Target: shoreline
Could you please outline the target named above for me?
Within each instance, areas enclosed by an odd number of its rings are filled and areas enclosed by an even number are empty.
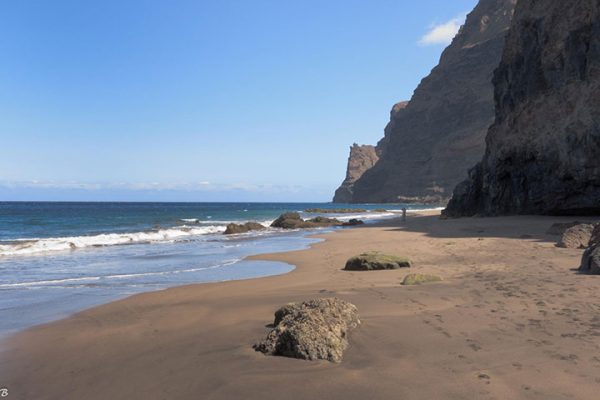
[[[291,230],[270,229],[233,235],[214,234],[210,235],[197,235],[190,241],[146,243],[130,243],[108,246],[87,251],[86,248],[11,256],[4,260],[0,253],[0,265],[3,260],[9,272],[0,288],[4,295],[0,301],[3,317],[0,323],[0,340],[30,327],[59,320],[93,307],[126,298],[134,294],[155,291],[188,284],[228,281],[276,275],[289,272],[293,267],[287,263],[267,262],[248,260],[248,256],[265,253],[302,250],[312,242],[311,235],[332,231],[335,227],[328,228]],[[369,211],[368,224],[387,219],[396,214]],[[59,276],[49,273],[44,276],[43,272],[51,272],[54,265],[66,272]],[[43,261],[46,256],[53,257],[53,264],[46,266]],[[45,240],[69,242],[72,238],[50,238]],[[96,265],[96,271],[85,269],[85,265]],[[78,275],[72,266],[82,266]],[[169,261],[169,254],[176,254],[177,258]],[[221,223],[229,221],[216,220],[211,223]],[[11,278],[21,280],[14,283]],[[128,237],[134,233],[124,233]]]
[[[556,248],[545,231],[553,222],[574,220],[568,217],[503,217],[480,219],[440,220],[435,212],[412,214],[405,223],[396,219],[356,228],[308,236],[326,239],[303,250],[250,256],[246,259],[285,262],[296,266],[289,273],[246,280],[191,284],[140,294],[88,309],[65,319],[30,328],[5,339],[0,365],[1,386],[9,387],[11,398],[151,398],[263,399],[285,396],[292,399],[329,398],[465,398],[477,393],[482,398],[562,398],[569,394],[581,399],[592,399],[600,388],[600,361],[591,356],[600,348],[600,325],[593,321],[600,309],[590,299],[600,286],[600,278],[575,274],[582,250]],[[270,357],[257,353],[250,347],[267,333],[275,309],[288,302],[335,295],[356,305],[363,324],[351,333],[350,345],[341,364]],[[366,250],[378,250],[410,257],[416,265],[409,270],[358,272],[342,271],[345,259]],[[399,283],[406,274],[415,272],[439,274],[444,282],[403,288]]]

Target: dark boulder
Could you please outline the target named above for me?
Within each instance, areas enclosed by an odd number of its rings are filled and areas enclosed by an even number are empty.
[[[283,229],[302,229],[326,227],[341,226],[353,226],[362,224],[363,222],[357,219],[353,219],[347,222],[343,222],[335,218],[331,218],[319,216],[306,220],[302,219],[299,213],[295,212],[289,212],[283,214],[274,221],[270,226]]]
[[[246,233],[252,231],[262,230],[267,229],[262,224],[255,222],[248,222],[243,224],[238,224],[232,223],[228,224],[224,233],[225,235],[234,234]]]
[[[600,274],[600,243],[597,243],[587,248],[583,255],[579,271],[583,273],[594,274]]]
[[[342,226],[353,226],[362,225],[365,223],[361,220],[357,219],[351,219],[348,221],[343,223]]]

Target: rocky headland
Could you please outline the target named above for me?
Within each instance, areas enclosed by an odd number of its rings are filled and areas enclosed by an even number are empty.
[[[510,24],[516,0],[481,0],[474,10],[469,14],[463,27],[442,55],[438,64],[416,89],[410,101],[396,104],[391,111],[390,120],[384,131],[384,138],[375,146],[355,146],[351,148],[346,179],[335,193],[334,202],[344,203],[387,202],[414,202],[444,204],[450,198],[453,188],[467,176],[467,171],[483,156],[485,145],[484,139],[488,128],[494,121],[494,110],[492,76],[494,70],[499,64],[504,44],[504,38]]]

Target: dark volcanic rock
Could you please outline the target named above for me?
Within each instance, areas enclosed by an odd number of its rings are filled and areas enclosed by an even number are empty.
[[[266,229],[262,224],[255,222],[249,222],[242,224],[238,224],[232,223],[228,224],[224,233],[225,235],[232,234],[237,234],[249,232],[249,231],[262,230]]]
[[[254,346],[255,350],[271,355],[276,355],[311,360],[328,360],[334,362],[341,362],[344,350],[348,347],[348,332],[360,324],[356,307],[350,303],[336,298],[321,298],[299,303],[291,303],[281,308],[275,312],[274,329],[260,342]]]
[[[596,223],[592,232],[592,234],[589,241],[589,246],[592,246],[597,244],[600,243],[600,223]]]
[[[296,229],[301,228],[304,221],[301,217],[299,213],[295,212],[289,212],[281,215],[271,224],[271,227],[275,227],[285,229]]]
[[[557,244],[558,247],[569,248],[579,248],[583,249],[588,247],[594,228],[594,225],[588,224],[579,224],[566,229],[561,238]]]
[[[334,202],[413,202],[446,203],[455,185],[467,177],[467,171],[483,156],[485,145],[484,139],[488,128],[494,121],[494,110],[492,77],[493,71],[499,64],[506,32],[509,27],[516,0],[482,0],[468,16],[464,26],[443,53],[438,64],[416,89],[410,101],[395,106],[391,113],[390,122],[385,128],[384,137],[378,144],[375,151],[379,156],[379,161],[355,180],[349,191],[346,180],[334,197]]]
[[[362,225],[365,223],[361,220],[357,219],[351,219],[348,221],[343,223],[342,226],[353,226]]]
[[[411,262],[407,259],[395,256],[383,254],[376,252],[367,252],[351,258],[347,261],[344,269],[351,271],[360,271],[381,270],[402,268],[411,266]]]
[[[494,76],[496,111],[496,119],[486,138],[486,151],[482,161],[470,171],[469,179],[456,187],[453,198],[445,211],[446,216],[521,214],[600,214],[600,6],[597,0],[580,0],[576,2],[545,0],[519,1],[500,64]]]
[[[336,226],[351,226],[363,224],[362,220],[352,219],[347,222],[343,222],[335,218],[331,218],[319,216],[304,221],[297,212],[289,212],[283,214],[274,221],[270,226],[285,229],[299,229],[314,228]]]
[[[355,182],[362,176],[364,172],[373,167],[379,158],[378,153],[375,147],[371,145],[359,145],[355,143],[350,147],[350,154],[348,159],[346,177],[339,188],[336,190],[333,201],[336,203],[351,203],[353,199],[353,187]]]
[[[579,271],[583,273],[596,274],[600,274],[600,243],[597,243],[587,248],[583,255]]]

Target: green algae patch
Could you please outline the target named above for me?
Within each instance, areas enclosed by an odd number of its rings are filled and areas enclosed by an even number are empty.
[[[442,277],[435,275],[413,273],[415,274],[410,274],[405,277],[401,285],[416,285],[433,282],[437,282],[442,281]]]
[[[344,269],[351,271],[359,271],[382,270],[396,269],[410,267],[412,262],[409,259],[392,255],[383,254],[378,252],[367,252],[351,258],[347,261]]]

